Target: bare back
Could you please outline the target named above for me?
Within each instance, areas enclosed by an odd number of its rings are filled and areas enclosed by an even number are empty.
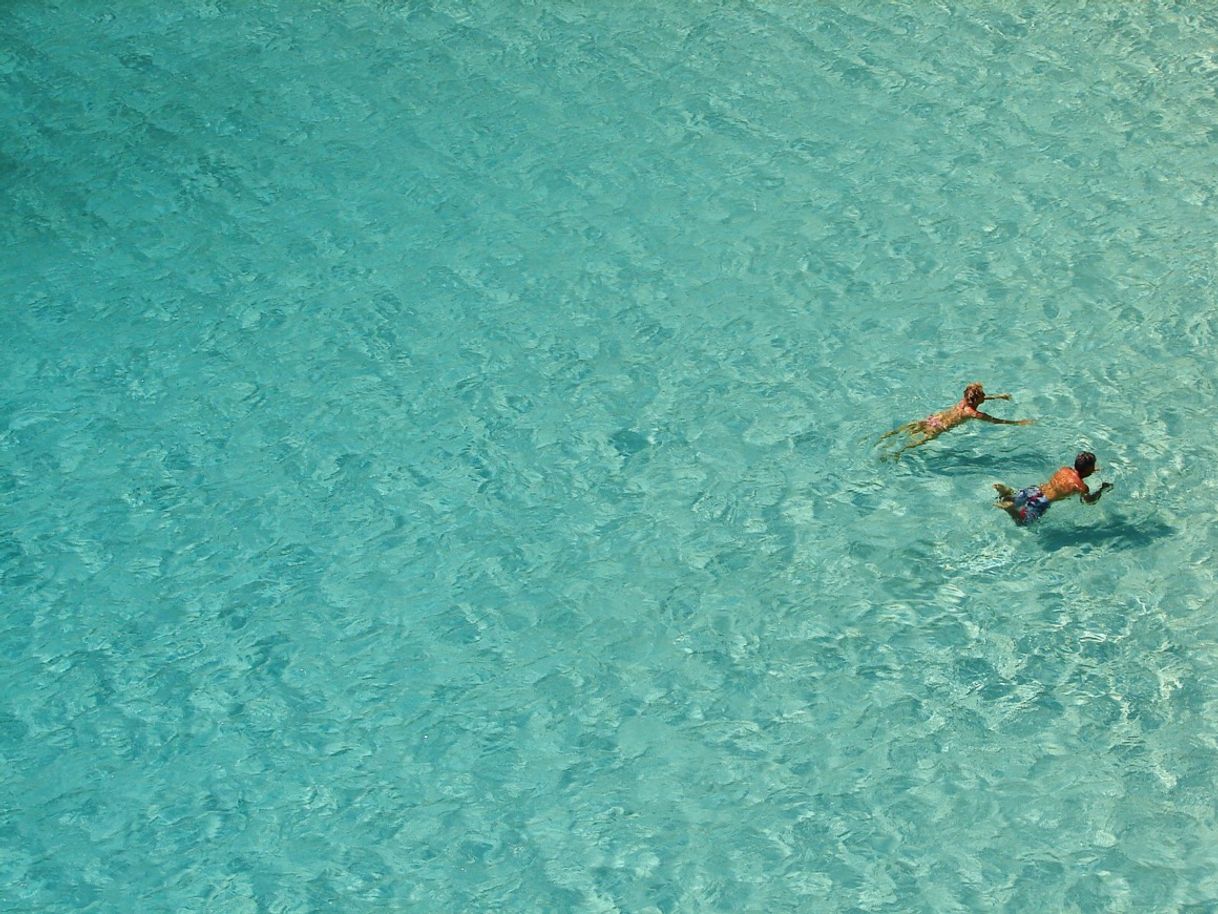
[[[965,400],[961,400],[951,407],[932,414],[920,422],[928,434],[935,435],[956,427],[971,419],[978,418],[978,411]]]
[[[1085,495],[1089,493],[1089,488],[1080,475],[1073,467],[1063,466],[1053,474],[1049,480],[1040,486],[1041,492],[1050,502],[1070,497],[1076,494]]]

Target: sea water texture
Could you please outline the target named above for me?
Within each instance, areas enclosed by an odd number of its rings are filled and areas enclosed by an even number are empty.
[[[5,300],[0,318],[0,905],[6,912],[631,912],[1212,912],[1218,910],[1218,618],[1216,614],[1218,11],[1206,3],[292,2],[9,2],[0,7],[0,259]],[[992,505],[992,483],[1036,484],[1087,447],[1115,486],[1098,505],[1057,504],[1035,529],[1020,529]],[[969,424],[892,463],[879,460],[878,434],[954,402],[973,379],[1014,397],[987,407],[1030,428]]]

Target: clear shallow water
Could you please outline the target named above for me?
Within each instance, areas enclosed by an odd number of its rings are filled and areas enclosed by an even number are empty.
[[[1218,908],[1218,624],[1214,616],[1215,219],[1218,17],[1167,4],[978,11],[961,5],[790,9],[788,5],[511,6],[431,3],[102,5],[14,2],[0,13],[2,347],[0,400],[0,880],[15,911],[1210,911]],[[1117,486],[1098,506],[1056,505],[1036,532],[1017,529],[989,506],[991,482],[1036,483],[1085,445]],[[1035,428],[964,428],[892,466],[870,447],[879,432],[953,402],[974,378],[1016,396],[994,413],[1039,418]]]

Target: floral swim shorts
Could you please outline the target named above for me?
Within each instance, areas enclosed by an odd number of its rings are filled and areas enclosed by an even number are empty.
[[[1050,502],[1038,486],[1032,486],[1020,490],[1015,493],[1013,500],[1014,507],[1019,509],[1019,523],[1023,525],[1031,524],[1040,518],[1048,509]]]

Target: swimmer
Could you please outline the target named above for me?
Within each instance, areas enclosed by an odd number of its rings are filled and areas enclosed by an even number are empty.
[[[1007,511],[1016,524],[1023,526],[1033,523],[1045,513],[1052,502],[1079,494],[1083,503],[1092,504],[1099,500],[1105,490],[1113,487],[1111,482],[1103,482],[1093,494],[1083,480],[1096,470],[1096,458],[1093,453],[1085,451],[1077,455],[1073,467],[1063,466],[1045,483],[1016,491],[1000,483],[993,484],[998,493],[995,506]]]
[[[907,423],[880,437],[879,442],[903,432],[908,436],[908,442],[889,456],[895,460],[906,450],[925,444],[943,433],[971,419],[975,419],[995,424],[1012,425],[1030,425],[1035,421],[1031,419],[1012,420],[1000,419],[979,411],[977,407],[987,400],[1011,400],[1011,395],[1007,393],[992,395],[985,394],[982,383],[972,383],[966,387],[961,401],[951,407],[932,414],[926,418]]]

